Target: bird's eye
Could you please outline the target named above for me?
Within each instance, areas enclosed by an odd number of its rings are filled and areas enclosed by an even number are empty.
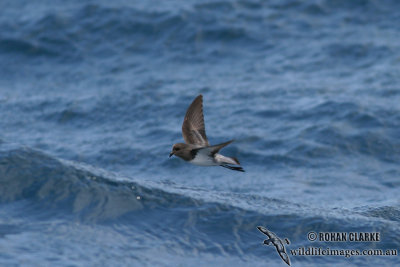
[[[175,148],[176,151],[180,150],[180,148]]]

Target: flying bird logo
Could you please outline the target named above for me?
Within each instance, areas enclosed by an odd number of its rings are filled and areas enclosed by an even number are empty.
[[[271,244],[274,245],[279,255],[285,263],[287,263],[290,267],[290,260],[285,247],[281,239],[274,233],[270,231],[266,228],[261,226],[257,226],[257,229],[263,233],[264,234],[268,236],[268,239],[264,240],[262,244],[269,245]],[[290,241],[286,238],[284,239],[286,244],[290,244]]]

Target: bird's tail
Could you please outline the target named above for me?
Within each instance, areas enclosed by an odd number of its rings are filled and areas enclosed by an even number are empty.
[[[216,153],[215,158],[220,164],[220,166],[233,170],[238,171],[244,172],[244,169],[240,166],[229,166],[232,165],[240,165],[239,161],[236,158],[232,157],[227,157]]]
[[[208,147],[211,148],[211,154],[214,154],[216,160],[219,164],[221,166],[232,170],[244,172],[244,170],[242,167],[238,166],[229,166],[232,165],[240,165],[240,163],[237,158],[224,156],[218,153],[220,151],[219,150],[233,142],[235,140],[230,140],[230,141],[216,145]]]
[[[218,163],[223,164],[227,164],[240,165],[239,161],[234,157],[230,157],[224,156],[218,153],[218,154],[215,155],[215,158]]]

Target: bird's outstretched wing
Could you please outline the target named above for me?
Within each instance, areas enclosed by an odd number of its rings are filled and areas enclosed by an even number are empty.
[[[283,251],[285,252],[279,252],[278,250],[278,253],[284,262],[288,264],[290,266],[291,266],[290,259],[288,255],[287,254],[286,250]]]
[[[271,232],[266,228],[261,226],[257,226],[258,230],[265,234],[266,235],[270,238],[276,238],[276,235]]]
[[[204,153],[205,153],[210,156],[213,156],[217,153],[224,147],[228,145],[234,141],[235,140],[232,140],[219,144],[211,146],[203,147],[195,149],[196,151],[200,151]],[[237,162],[231,164],[240,164],[236,158],[233,159]]]
[[[182,126],[182,134],[184,139],[187,144],[190,144],[202,146],[209,146],[208,140],[206,136],[204,120],[203,111],[202,99],[202,95],[198,95],[194,100],[189,107],[186,113]]]

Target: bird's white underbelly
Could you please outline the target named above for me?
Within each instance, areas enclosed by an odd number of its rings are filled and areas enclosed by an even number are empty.
[[[219,165],[214,159],[214,158],[209,156],[209,155],[205,153],[201,153],[199,150],[199,153],[197,153],[194,159],[190,161],[189,162],[195,165],[204,166],[214,166]]]

